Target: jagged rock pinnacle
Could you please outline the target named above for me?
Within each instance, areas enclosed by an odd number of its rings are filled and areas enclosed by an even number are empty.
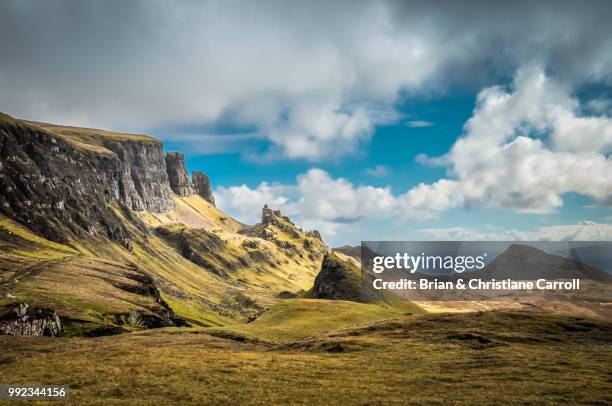
[[[212,191],[212,185],[209,177],[205,174],[199,171],[192,171],[192,183],[196,193],[209,202],[215,207],[215,202],[214,197]]]
[[[171,188],[177,195],[185,197],[194,194],[194,188],[190,181],[186,168],[183,154],[179,152],[168,152],[165,157],[166,164],[169,182]]]

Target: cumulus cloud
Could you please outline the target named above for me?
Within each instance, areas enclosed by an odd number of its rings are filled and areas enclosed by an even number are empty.
[[[297,177],[296,183],[291,185],[262,183],[254,189],[245,185],[228,187],[220,187],[215,190],[217,206],[242,221],[252,224],[260,220],[258,216],[264,204],[281,210],[304,228],[316,228],[328,235],[334,235],[340,226],[357,222],[365,218],[382,218],[391,215],[397,207],[397,198],[392,195],[390,188],[378,188],[370,186],[356,186],[342,178],[333,178],[326,172],[316,167]]]
[[[499,232],[482,232],[474,229],[461,227],[449,228],[425,228],[418,231],[427,238],[438,240],[475,241],[588,241],[608,241],[612,239],[612,224],[600,223],[589,221],[584,221],[576,224],[559,225],[543,227],[538,228],[532,231],[523,231],[512,229]]]
[[[582,116],[579,101],[571,96],[571,89],[565,84],[547,77],[540,67],[529,67],[518,70],[511,89],[499,86],[487,87],[479,93],[474,114],[464,126],[464,133],[445,156],[434,158],[419,157],[419,161],[449,167],[450,177],[431,184],[420,184],[402,197],[407,213],[420,212],[433,216],[442,211],[457,207],[472,208],[509,208],[521,212],[548,213],[563,206],[562,193],[576,192],[592,198],[602,204],[609,204],[612,200],[612,161],[609,155],[612,148],[612,119],[607,116]]]
[[[157,126],[224,121],[253,128],[271,143],[270,156],[314,160],[350,154],[370,139],[377,125],[395,119],[394,108],[401,97],[436,92],[451,84],[478,86],[509,74],[521,65],[536,60],[553,69],[555,76],[573,83],[595,80],[609,80],[612,69],[612,26],[608,21],[612,5],[605,1],[590,1],[588,7],[573,1],[544,2],[520,1],[509,3],[482,1],[459,1],[433,5],[426,1],[378,1],[290,2],[274,0],[255,2],[131,1],[127,2],[64,0],[45,1],[9,0],[0,2],[0,110],[26,118],[116,129],[141,130]]]

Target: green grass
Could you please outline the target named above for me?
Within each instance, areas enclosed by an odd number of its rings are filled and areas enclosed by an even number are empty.
[[[73,338],[0,337],[0,382],[7,384],[45,383],[69,386],[70,401],[79,404],[252,404],[355,405],[378,404],[535,404],[611,404],[612,395],[609,372],[612,359],[610,324],[559,316],[489,312],[464,315],[417,315],[324,334],[289,345],[277,346],[244,343],[217,338],[193,329],[167,329],[91,339]],[[344,352],[329,352],[342,347]]]
[[[394,305],[382,304],[367,304],[345,301],[334,301],[310,299],[288,299],[280,302],[266,311],[256,321],[246,324],[233,324],[207,330],[211,334],[224,337],[231,337],[235,339],[272,342],[285,342],[302,338],[330,330],[371,322],[377,320],[402,316],[407,313],[418,313],[422,312],[417,306],[407,303],[398,303]]]

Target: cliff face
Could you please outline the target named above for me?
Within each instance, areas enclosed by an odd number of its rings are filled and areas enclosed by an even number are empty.
[[[82,129],[22,121],[0,114],[0,213],[18,221],[53,241],[64,243],[71,238],[77,239],[101,234],[130,247],[128,232],[108,205],[113,200],[124,208],[136,211],[166,212],[174,208],[173,195],[188,196],[194,194],[195,190],[187,174],[183,153],[169,153],[164,157],[162,144],[153,138],[105,132],[100,130]],[[209,177],[198,172],[196,179],[198,193],[214,204]]]
[[[65,242],[71,237],[81,238],[87,235],[105,234],[110,239],[129,245],[127,232],[107,205],[113,200],[129,209],[162,212],[173,208],[172,192],[169,184],[161,143],[151,139],[133,141],[129,140],[101,139],[99,145],[79,144],[59,134],[25,122],[3,117],[0,123],[0,213],[18,221],[54,241]]]
[[[186,168],[183,154],[178,152],[170,152],[166,154],[165,159],[170,187],[177,195],[185,197],[194,194],[194,189],[190,181]]]
[[[173,208],[172,191],[169,184],[165,161],[162,150],[162,144],[155,142],[148,143],[142,142],[120,142],[108,140],[104,142],[105,146],[116,154],[120,164],[120,173],[118,181],[118,199],[133,210],[140,211],[165,212]]]
[[[196,193],[206,200],[214,206],[215,206],[215,202],[214,197],[212,191],[212,185],[209,177],[205,174],[199,171],[192,171],[192,182]]]

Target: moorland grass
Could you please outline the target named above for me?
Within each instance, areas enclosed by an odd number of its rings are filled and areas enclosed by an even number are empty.
[[[69,386],[72,403],[78,404],[325,404],[330,405],[359,404],[610,404],[612,397],[609,375],[611,362],[610,324],[560,316],[490,312],[461,315],[415,315],[331,332],[283,346],[245,343],[213,337],[198,329],[169,329],[95,338],[67,338],[1,337],[0,380],[3,384],[47,383]]]

